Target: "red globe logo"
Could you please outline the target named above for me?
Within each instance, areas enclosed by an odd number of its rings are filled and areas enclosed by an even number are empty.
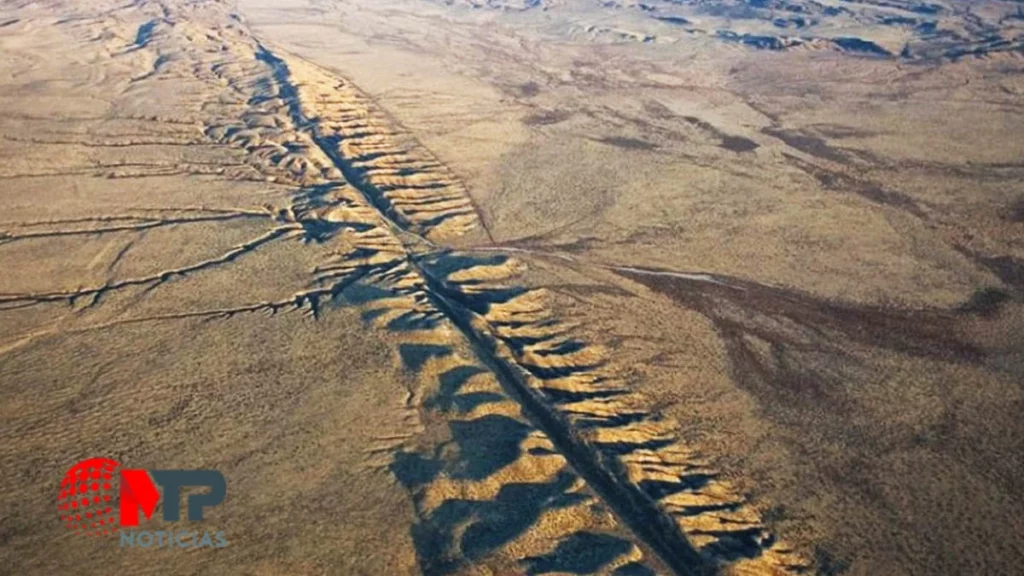
[[[117,530],[118,522],[115,503],[117,471],[119,463],[113,460],[104,458],[91,458],[77,463],[67,471],[62,481],[58,498],[58,508],[61,519],[68,529],[80,534],[92,536],[107,535]]]

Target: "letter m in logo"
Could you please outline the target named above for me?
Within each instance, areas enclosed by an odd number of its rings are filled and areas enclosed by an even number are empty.
[[[155,486],[146,470],[136,469],[121,469],[120,474],[120,526],[139,526],[139,511],[141,510],[145,518],[150,519],[154,512],[160,496]]]

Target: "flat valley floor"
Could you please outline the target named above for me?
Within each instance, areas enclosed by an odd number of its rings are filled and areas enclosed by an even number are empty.
[[[1014,575],[1024,566],[1024,11],[1019,1],[895,0],[6,0],[0,4],[0,468],[0,574],[505,575],[529,574]],[[64,471],[90,456],[141,469],[218,469],[227,480],[227,498],[199,523],[148,521],[139,529],[222,531],[230,545],[213,549],[121,548],[116,499],[73,506]]]

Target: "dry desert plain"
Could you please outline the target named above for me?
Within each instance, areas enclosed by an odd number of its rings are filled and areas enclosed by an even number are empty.
[[[0,574],[495,575],[1016,575],[1024,563],[1024,3],[1007,0],[4,0],[0,2],[0,481]],[[230,545],[211,549],[122,548],[112,513],[92,507],[85,517],[57,506],[64,470],[93,455],[141,469],[217,469],[227,480],[227,499],[191,526],[151,518],[142,529],[223,531]]]

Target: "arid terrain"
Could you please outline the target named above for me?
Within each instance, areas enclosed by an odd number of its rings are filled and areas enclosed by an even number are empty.
[[[0,13],[0,468],[0,574],[493,575],[1018,575],[1024,560],[1024,3],[1011,0],[1,0]],[[228,547],[191,549],[122,548],[112,511],[65,510],[61,478],[74,463],[92,457],[111,458],[128,469],[217,469],[227,481],[227,499],[197,523],[152,517],[140,529],[223,531]]]

